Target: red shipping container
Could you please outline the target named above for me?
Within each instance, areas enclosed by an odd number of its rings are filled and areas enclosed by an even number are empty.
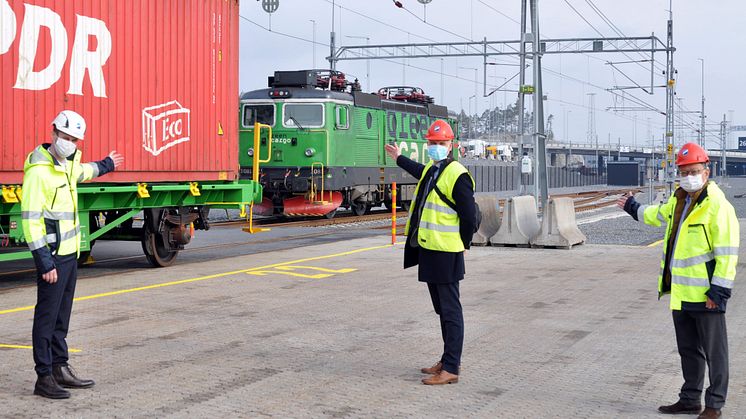
[[[239,6],[236,0],[0,0],[0,142],[2,146],[0,162],[0,184],[19,184],[22,180],[24,159],[36,146],[51,139],[51,120],[63,109],[73,109],[85,118],[88,128],[84,141],[78,143],[84,161],[99,160],[115,149],[125,156],[122,168],[98,180],[102,182],[128,182],[235,180],[238,176],[237,148],[238,122],[238,31]]]

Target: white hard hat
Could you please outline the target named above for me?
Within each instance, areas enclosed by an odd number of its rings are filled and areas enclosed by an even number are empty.
[[[69,110],[62,110],[53,121],[52,124],[58,130],[80,140],[83,140],[86,129],[86,124],[84,118],[76,112]]]

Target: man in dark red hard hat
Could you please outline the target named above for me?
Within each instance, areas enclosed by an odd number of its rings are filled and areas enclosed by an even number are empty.
[[[444,347],[443,355],[432,367],[422,368],[421,372],[431,376],[422,380],[423,384],[432,385],[458,383],[460,360],[463,346],[464,330],[462,307],[460,303],[459,282],[465,274],[464,251],[469,248],[477,221],[474,193],[474,181],[466,168],[451,157],[454,134],[449,124],[442,120],[436,120],[427,131],[428,154],[431,159],[425,166],[402,155],[397,145],[393,143],[386,145],[386,151],[391,158],[396,160],[397,165],[419,179],[406,228],[407,240],[405,247],[404,268],[419,265],[418,274],[419,281],[427,283],[434,309],[439,316]]]
[[[658,407],[662,414],[700,414],[699,419],[712,419],[720,417],[727,393],[728,381],[728,349],[725,316],[726,306],[734,282],[738,260],[740,227],[734,209],[718,186],[708,179],[710,172],[708,167],[709,159],[705,150],[695,143],[686,143],[678,152],[676,162],[679,174],[679,187],[666,203],[661,205],[641,205],[631,196],[627,194],[618,200],[618,205],[637,220],[658,227],[665,223],[667,227],[664,242],[664,251],[659,278],[659,296],[671,294],[671,307],[684,380],[677,403]],[[709,385],[705,394],[705,408],[702,412],[701,397],[706,366],[709,370]]]

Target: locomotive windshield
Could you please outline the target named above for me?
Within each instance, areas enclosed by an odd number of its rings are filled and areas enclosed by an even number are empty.
[[[275,108],[274,104],[260,105],[247,105],[249,104],[243,106],[243,127],[251,127],[256,122],[272,126],[274,126],[274,116]]]
[[[283,109],[283,126],[289,128],[319,128],[324,126],[324,109],[323,104],[295,103],[285,103]]]

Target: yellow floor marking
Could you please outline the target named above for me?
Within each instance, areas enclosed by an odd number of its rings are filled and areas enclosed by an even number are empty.
[[[33,346],[23,345],[1,344],[0,344],[0,348],[19,349],[33,349]],[[80,349],[68,348],[68,352],[73,353],[78,353],[82,351]]]
[[[665,240],[661,240],[657,241],[646,246],[649,247],[654,247],[662,243]]]
[[[312,257],[285,262],[281,262],[273,264],[252,268],[209,275],[199,277],[144,286],[102,293],[75,298],[74,301],[82,301],[112,296],[153,289],[195,282],[245,273],[252,271],[265,270],[287,265],[302,263],[310,261],[326,259],[354,254],[374,250],[392,247],[392,244],[383,245],[359,249],[335,254]],[[10,309],[0,310],[0,315],[33,310],[34,305]]]
[[[277,270],[262,271],[253,271],[247,272],[247,274],[261,276],[273,274],[285,275],[313,279],[320,279],[330,277],[334,274],[326,274],[322,273],[316,274],[303,274],[294,272],[290,272]]]
[[[281,266],[276,268],[285,271],[290,271],[298,269],[306,269],[313,270],[330,273],[347,273],[357,271],[357,269],[352,268],[332,269],[310,266],[291,265],[293,266]]]
[[[357,269],[350,268],[336,269],[331,269],[311,266],[291,265],[286,266],[279,266],[274,270],[250,271],[245,273],[252,275],[262,276],[272,274],[286,275],[291,276],[315,279],[327,278],[339,273],[347,273],[356,271]],[[304,269],[323,272],[327,273],[309,274],[304,274],[296,272],[291,272],[300,269]]]

